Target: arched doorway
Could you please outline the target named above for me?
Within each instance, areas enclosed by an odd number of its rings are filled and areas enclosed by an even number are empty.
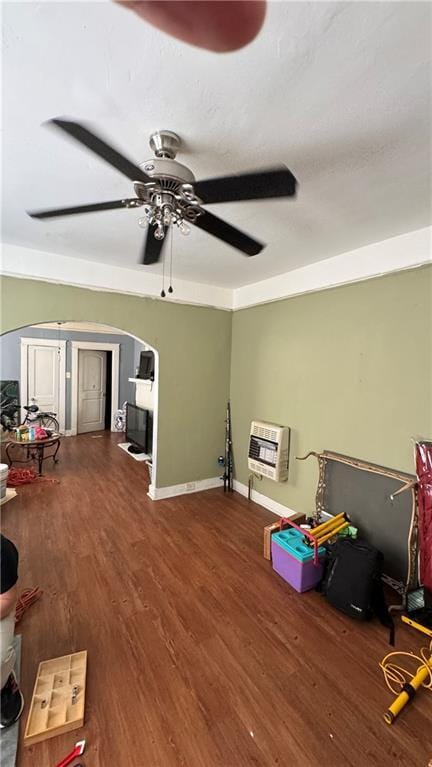
[[[126,402],[148,411],[151,425],[151,469],[150,494],[156,483],[157,471],[158,443],[159,356],[157,350],[143,339],[120,328],[100,323],[57,319],[20,327],[0,335],[0,378],[2,382],[16,382],[21,406],[28,403],[35,393],[35,378],[38,366],[43,372],[44,381],[49,383],[46,388],[52,388],[51,396],[58,412],[60,429],[65,436],[72,437],[83,431],[91,431],[93,427],[116,432],[116,414]],[[105,414],[100,422],[95,424],[90,420],[87,425],[80,421],[80,380],[79,369],[84,370],[84,365],[93,366],[98,358],[100,362],[106,391],[100,393],[105,397]],[[144,381],[138,377],[140,352],[153,352],[154,370],[153,380]],[[40,403],[42,407],[50,401],[50,396]]]

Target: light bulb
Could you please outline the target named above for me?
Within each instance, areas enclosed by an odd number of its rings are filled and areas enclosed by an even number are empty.
[[[138,225],[142,228],[146,229],[148,225],[148,221],[146,217],[142,217],[138,219]]]
[[[148,205],[145,205],[144,208],[144,213],[146,218],[148,222],[151,222],[154,212],[152,206]]]
[[[186,236],[189,235],[191,230],[189,225],[186,222],[182,221],[181,223],[180,221],[179,228],[181,233]]]
[[[155,239],[159,240],[163,240],[165,235],[163,227],[159,224],[158,225],[154,231],[154,235]]]
[[[165,226],[170,226],[172,222],[172,215],[171,210],[169,206],[165,206],[163,210],[163,222]]]

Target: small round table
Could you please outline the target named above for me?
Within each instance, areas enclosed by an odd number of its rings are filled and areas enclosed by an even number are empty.
[[[10,467],[15,463],[28,463],[37,460],[38,464],[38,473],[40,477],[42,473],[42,467],[43,461],[49,458],[53,459],[54,463],[58,463],[57,455],[60,445],[60,434],[54,434],[44,439],[28,441],[28,440],[19,441],[14,438],[9,438],[6,444],[6,455]],[[23,459],[19,459],[15,457],[18,448],[25,448],[27,457]],[[49,448],[54,448],[54,452],[49,453],[49,455],[45,455],[45,450]]]

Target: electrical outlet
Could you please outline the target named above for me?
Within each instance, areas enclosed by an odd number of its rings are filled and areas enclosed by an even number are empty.
[[[190,483],[186,483],[186,490],[190,491],[195,489],[195,483],[193,482],[188,482]]]

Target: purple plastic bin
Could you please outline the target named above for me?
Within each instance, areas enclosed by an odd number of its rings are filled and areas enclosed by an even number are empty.
[[[322,564],[315,565],[313,561],[312,554],[310,560],[306,561],[301,561],[288,552],[287,549],[278,544],[277,540],[273,534],[271,544],[273,569],[299,593],[315,588],[317,584],[321,581],[323,573],[323,568]]]

